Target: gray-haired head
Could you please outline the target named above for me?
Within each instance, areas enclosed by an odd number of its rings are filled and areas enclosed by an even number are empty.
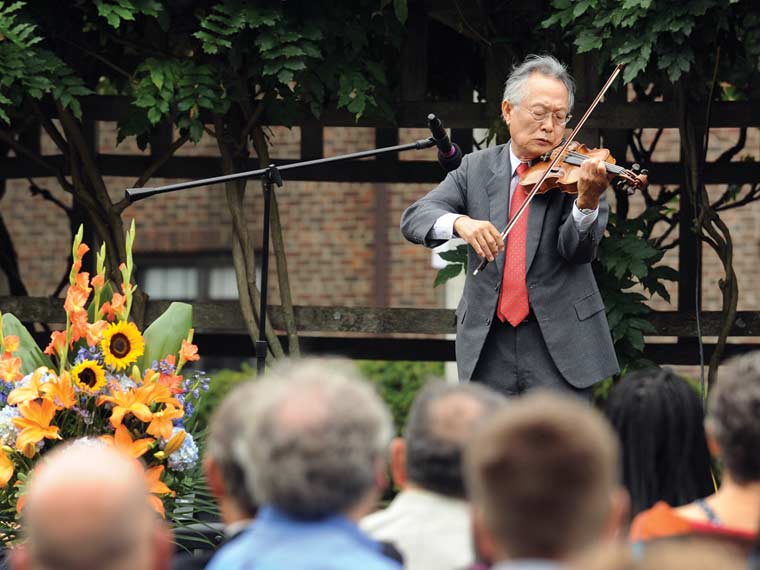
[[[247,487],[244,466],[237,454],[237,441],[242,438],[247,424],[250,420],[250,410],[255,390],[253,381],[246,381],[236,386],[228,393],[212,415],[208,426],[205,455],[217,465],[223,478],[226,492],[240,510],[251,517],[256,514],[257,504]]]
[[[542,55],[531,54],[521,63],[514,67],[506,81],[504,90],[503,99],[514,105],[519,105],[524,95],[524,86],[531,74],[538,73],[561,81],[565,86],[568,92],[568,112],[573,109],[575,85],[573,78],[568,72],[566,66],[554,57],[548,54]]]
[[[719,381],[711,392],[706,422],[719,445],[721,454],[725,467],[735,481],[741,484],[760,481],[760,350],[730,359],[722,366],[719,375]]]
[[[448,384],[438,379],[427,383],[415,398],[405,429],[407,475],[410,481],[426,489],[440,494],[457,497],[464,497],[465,493],[462,469],[462,459],[464,447],[481,421],[500,408],[507,401],[505,397],[480,384]]]
[[[334,359],[302,359],[283,363],[273,369],[264,380],[256,382],[250,412],[251,420],[245,431],[241,453],[246,460],[247,485],[261,505],[270,505],[298,518],[311,519],[346,512],[361,501],[376,484],[378,462],[384,457],[392,432],[390,414],[370,383],[366,381],[349,361]]]

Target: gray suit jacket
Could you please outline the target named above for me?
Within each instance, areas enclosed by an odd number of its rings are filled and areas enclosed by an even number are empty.
[[[579,233],[571,216],[575,196],[554,189],[534,198],[530,205],[527,236],[526,276],[530,303],[554,363],[568,382],[577,388],[585,388],[619,371],[602,300],[591,267],[608,218],[609,208],[605,200],[601,202],[598,218],[586,233]],[[401,231],[408,240],[432,248],[444,242],[428,237],[435,222],[441,215],[451,212],[466,214],[475,219],[489,220],[501,231],[508,221],[508,195],[511,173],[508,144],[465,155],[459,169],[449,173],[442,183],[407,209],[401,217]],[[468,253],[468,268],[464,293],[456,311],[457,319],[456,352],[460,381],[470,381],[495,314],[504,263],[504,251],[477,276],[471,275],[481,260],[470,246]]]

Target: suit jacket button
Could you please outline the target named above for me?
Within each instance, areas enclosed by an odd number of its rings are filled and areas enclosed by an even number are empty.
[[[491,318],[487,318],[486,321],[485,320],[487,326],[490,326],[491,322]]]

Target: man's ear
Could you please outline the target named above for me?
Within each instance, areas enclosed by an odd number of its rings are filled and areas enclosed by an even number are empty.
[[[22,544],[11,549],[8,554],[8,567],[12,570],[31,570],[32,567],[28,545]]]
[[[172,531],[163,521],[156,521],[153,539],[153,570],[171,570],[175,550]]]
[[[622,486],[615,489],[612,493],[609,514],[603,532],[602,540],[611,541],[617,538],[624,538],[630,515],[630,496],[627,490]]]
[[[721,453],[721,448],[715,437],[715,433],[713,428],[710,422],[705,421],[704,426],[706,439],[709,452],[712,457],[719,457]]]
[[[206,456],[203,461],[203,468],[209,489],[218,503],[226,494],[226,488],[223,476],[218,464],[212,459]]]
[[[406,442],[403,438],[397,437],[392,440],[389,448],[390,464],[390,469],[393,480],[396,486],[402,489],[406,486],[407,482]]]
[[[471,513],[473,540],[473,545],[475,552],[476,561],[485,563],[490,566],[499,561],[500,557],[498,556],[496,543],[485,522],[484,515],[481,510],[473,506],[471,509]]]
[[[507,100],[503,100],[501,104],[501,108],[502,116],[506,124],[509,125],[511,119],[511,115],[513,107]]]

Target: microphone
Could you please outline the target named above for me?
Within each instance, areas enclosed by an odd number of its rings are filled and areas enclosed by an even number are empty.
[[[458,168],[462,159],[462,152],[456,143],[452,143],[443,126],[441,120],[431,113],[427,116],[429,128],[433,136],[433,140],[438,148],[438,161],[446,172],[452,171]]]

